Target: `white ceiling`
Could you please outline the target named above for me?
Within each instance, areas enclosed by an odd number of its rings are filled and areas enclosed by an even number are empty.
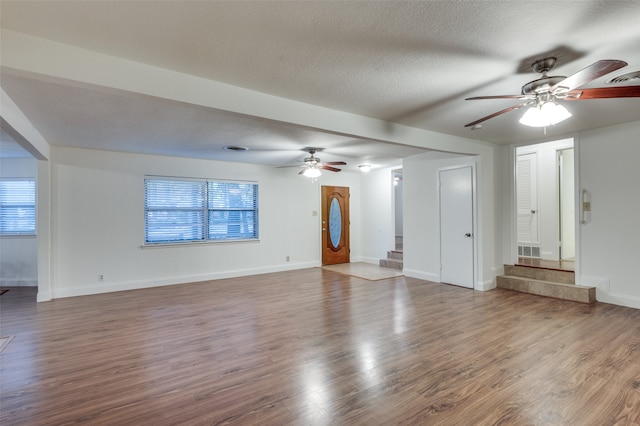
[[[174,1],[86,1],[0,1],[0,27],[93,51],[305,103],[441,133],[504,144],[543,138],[542,130],[519,125],[520,110],[484,122],[481,130],[464,129],[465,124],[519,102],[510,100],[464,101],[469,96],[519,94],[521,85],[538,77],[529,68],[534,59],[554,55],[559,61],[552,75],[569,75],[601,59],[621,59],[630,65],[587,86],[605,86],[611,77],[640,69],[640,1],[444,1],[344,1],[254,1],[200,2]],[[248,162],[272,165],[291,163],[305,156],[299,149],[312,146],[325,148],[323,161],[344,160],[354,166],[358,163],[390,164],[424,149],[370,140],[165,99],[18,72],[4,68],[0,84],[50,144]],[[547,130],[547,136],[558,135],[640,119],[640,98],[572,102],[567,104],[574,117]],[[224,144],[250,147],[248,154],[222,150]],[[639,78],[624,84],[640,85]]]

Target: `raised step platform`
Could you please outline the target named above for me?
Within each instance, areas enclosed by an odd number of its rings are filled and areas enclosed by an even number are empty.
[[[548,269],[544,268],[524,266],[514,265],[504,265],[504,275],[509,276],[515,276],[535,279],[538,280],[569,284],[575,284],[575,273],[572,271]]]
[[[510,290],[584,303],[594,303],[596,300],[596,294],[595,287],[590,287],[575,285],[575,274],[570,271],[563,271],[523,266],[505,265],[505,275],[497,277],[497,287]]]

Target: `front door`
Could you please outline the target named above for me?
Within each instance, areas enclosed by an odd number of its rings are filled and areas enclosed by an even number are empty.
[[[350,225],[349,218],[349,187],[322,186],[321,192],[322,200],[322,264],[326,265],[344,263],[350,263],[349,232]]]
[[[473,198],[473,190],[472,167],[467,166],[460,168],[440,171],[440,220],[441,254],[441,282],[470,288],[474,288],[474,257]]]

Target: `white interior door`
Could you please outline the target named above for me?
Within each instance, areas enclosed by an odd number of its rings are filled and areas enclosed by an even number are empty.
[[[536,244],[539,243],[538,223],[537,178],[537,153],[532,153],[517,155],[516,174],[517,212],[517,241],[518,245]]]
[[[473,190],[472,167],[467,166],[460,168],[440,171],[440,214],[441,278],[442,282],[470,288],[474,288],[474,246],[473,241],[474,237],[473,218]]]

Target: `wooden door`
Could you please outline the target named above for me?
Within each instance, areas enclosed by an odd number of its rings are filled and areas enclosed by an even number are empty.
[[[470,288],[474,288],[474,246],[473,241],[474,237],[473,218],[473,191],[472,166],[440,171],[440,222],[441,244],[441,282]]]
[[[344,263],[350,263],[349,229],[350,227],[349,212],[349,187],[322,186],[321,190],[322,204],[322,264],[326,265]]]

